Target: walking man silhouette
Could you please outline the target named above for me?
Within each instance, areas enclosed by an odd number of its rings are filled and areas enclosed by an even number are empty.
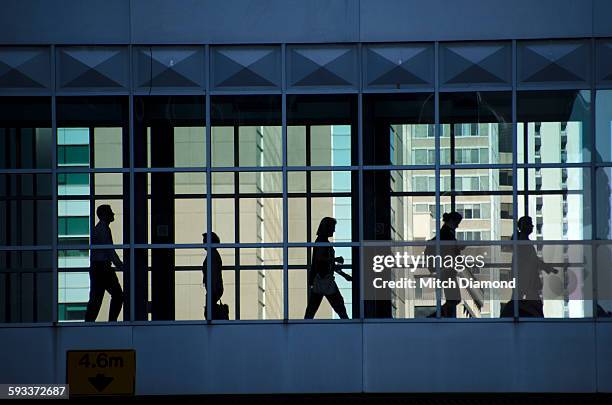
[[[85,322],[95,322],[101,306],[105,291],[109,292],[111,296],[111,300],[109,312],[109,321],[116,321],[123,305],[123,292],[115,273],[110,264],[114,264],[117,269],[123,270],[123,264],[114,249],[110,249],[92,249],[91,254],[91,261],[89,274],[90,278],[90,291],[85,318]],[[96,211],[99,221],[93,230],[91,240],[91,245],[113,245],[112,233],[109,226],[114,220],[114,213],[109,205],[105,204],[99,206]]]

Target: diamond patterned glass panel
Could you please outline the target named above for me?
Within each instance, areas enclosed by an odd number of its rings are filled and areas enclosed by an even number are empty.
[[[108,90],[119,90],[127,88],[128,78],[128,53],[127,48],[119,47],[66,47],[57,49],[57,81],[59,89],[64,90],[86,89],[99,91]]]
[[[50,86],[50,53],[48,48],[26,47],[0,47],[0,91],[29,90],[47,90]]]
[[[612,40],[600,40],[597,44],[597,82],[601,84],[612,84]]]
[[[152,47],[135,47],[133,53],[135,89],[140,90],[170,89],[183,90],[191,89],[200,90],[204,87],[204,56],[203,47],[168,47],[154,46]]]
[[[440,80],[442,86],[449,87],[467,85],[507,86],[511,84],[512,52],[510,43],[483,43],[479,44],[469,43],[440,44]]]
[[[518,78],[520,87],[527,87],[539,84],[558,84],[563,85],[590,86],[591,54],[589,41],[577,40],[573,41],[533,41],[518,43]]]
[[[357,52],[353,46],[293,46],[288,48],[288,79],[289,87],[300,88],[317,88],[322,87],[345,88],[358,88],[358,69]]]
[[[434,56],[433,45],[369,45],[363,48],[363,64],[365,71],[365,88],[405,88],[432,87],[434,80]]]
[[[211,78],[214,89],[220,90],[259,89],[263,90],[280,88],[281,78],[281,65],[280,48],[271,46],[261,47],[243,47],[234,46],[230,47],[211,47]]]

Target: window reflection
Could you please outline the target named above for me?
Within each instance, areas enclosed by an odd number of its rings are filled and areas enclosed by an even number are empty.
[[[235,97],[217,96],[212,98],[211,123],[212,167],[273,167],[282,165],[282,141],[280,96],[249,96]]]
[[[532,240],[540,242],[612,239],[610,191],[611,132],[610,89],[596,92],[595,133],[591,129],[591,93],[587,90],[518,91],[516,147],[513,151],[511,91],[440,92],[439,153],[435,150],[434,94],[363,94],[362,147],[358,146],[357,96],[324,94],[287,95],[287,145],[283,151],[281,95],[213,96],[208,107],[203,96],[134,96],[134,162],[130,162],[128,98],[116,96],[57,97],[57,145],[52,145],[50,97],[0,97],[0,245],[5,246],[0,281],[9,300],[16,296],[15,285],[22,282],[24,291],[47,285],[46,252],[12,252],[15,246],[49,248],[58,238],[59,317],[63,322],[82,319],[88,286],[90,236],[97,206],[108,203],[117,216],[111,228],[114,244],[130,243],[130,198],[134,198],[134,239],[148,249],[135,249],[137,319],[203,319],[202,263],[207,245],[196,249],[173,245],[200,244],[209,224],[224,243],[306,243],[314,241],[321,217],[330,216],[337,220],[333,244],[365,240],[425,241],[435,237],[437,220],[446,212],[456,211],[463,219],[454,236],[471,244],[512,239],[519,218],[530,215],[534,226]],[[283,281],[282,248],[221,248],[231,319],[280,319],[283,315],[283,282],[289,282],[290,317],[303,318],[307,294],[305,279],[314,248],[292,248],[289,253],[289,278]],[[410,296],[396,296],[384,316],[417,317],[430,315],[435,306],[435,293],[424,288]],[[494,291],[481,291],[464,299],[466,312],[458,317],[497,317],[506,297],[496,297]],[[588,297],[556,297],[543,302],[544,317],[590,316]],[[588,290],[590,264],[581,260],[555,262],[565,273],[545,276],[544,289],[583,280]],[[17,305],[5,306],[4,315],[9,321],[46,319],[47,290]],[[475,277],[485,279],[507,279],[511,257],[504,253]],[[358,287],[338,279],[350,312],[356,315]],[[344,264],[345,271],[357,271],[357,247],[335,247],[341,256],[356,258]],[[206,111],[211,107],[210,158],[207,162]],[[363,151],[363,171],[357,170],[359,149]],[[547,250],[536,247],[536,255],[546,258]],[[320,317],[334,318],[330,307]],[[55,146],[56,167],[50,167]],[[158,302],[154,309],[147,307],[150,300]],[[518,173],[508,167],[517,162]],[[366,316],[379,313],[366,308]],[[435,163],[443,165],[436,176]],[[595,135],[596,155],[591,155]],[[286,156],[287,169],[280,170]],[[359,217],[364,221],[360,235]],[[605,255],[596,259],[605,264]],[[58,233],[51,234],[55,222]]]
[[[159,168],[164,167],[206,167],[206,152],[205,105],[203,96],[148,96],[148,97],[134,97],[135,131],[135,167]]]
[[[599,162],[612,162],[612,90],[598,90],[595,96],[596,104],[595,108],[596,124],[596,143],[597,155],[595,160]]]
[[[51,153],[52,147],[51,124],[51,99],[47,97],[0,97],[0,169],[42,169],[51,168]]]
[[[520,169],[518,181],[519,191],[518,208],[519,216],[528,215],[534,220],[534,238],[546,240],[579,240],[591,238],[591,222],[588,208],[591,204],[590,181],[590,170],[581,168],[536,168],[532,169]]]
[[[519,92],[517,97],[517,145],[518,163],[576,163],[587,162],[591,161],[590,107],[590,90],[576,90],[574,91],[545,91],[539,92],[531,91]]]
[[[134,163],[136,167],[206,167],[206,138],[204,98],[200,96],[148,96],[148,97],[134,97]]]
[[[57,213],[58,235],[58,244],[63,248],[76,245],[89,245],[93,228],[98,221],[95,213],[97,207],[107,203],[115,214],[115,219],[110,228],[114,245],[129,241],[129,196],[129,191],[126,186],[129,182],[129,175],[120,173],[58,173],[57,178],[58,209]],[[58,250],[58,316],[60,321],[83,321],[89,296],[90,250],[81,248]],[[108,319],[109,302],[110,296],[104,295],[99,319]],[[118,282],[123,286],[124,272],[117,271]],[[123,261],[124,250],[116,249],[119,256]],[[119,320],[123,320],[123,309],[119,316]]]
[[[357,179],[357,174],[345,171],[314,171],[312,172],[288,172],[289,187],[288,196],[288,223],[289,242],[304,242],[313,241],[317,238],[315,234],[321,219],[327,216],[337,219],[336,230],[333,240],[338,241],[353,241],[353,206],[354,202],[352,190],[352,183]]]
[[[221,277],[223,288],[221,302],[229,306],[229,320],[259,320],[282,319],[284,313],[283,264],[282,248],[217,248],[221,262]],[[136,254],[145,258],[146,289],[141,297],[151,301],[151,311],[145,309],[144,319],[154,320],[156,308],[167,305],[173,309],[172,319],[181,320],[205,320],[204,308],[206,304],[207,289],[203,286],[203,263],[207,256],[206,248],[194,248],[172,249],[172,293],[172,301],[166,301],[171,297],[160,293],[160,287],[154,285],[159,279],[154,275],[155,267],[156,251],[165,252],[167,249],[139,249]]]
[[[441,164],[507,164],[512,163],[512,121],[511,92],[475,92],[471,93],[440,93],[440,119],[441,123],[440,158]],[[434,150],[432,145],[426,152],[430,155]]]
[[[10,171],[0,174],[0,245],[16,246],[50,245],[52,240],[52,219],[51,160],[52,144],[51,121],[51,99],[47,97],[0,97],[0,170]],[[29,170],[49,171],[49,173],[28,173]],[[19,173],[10,173],[11,170],[19,170]]]
[[[53,297],[52,293],[53,279],[52,252],[43,250],[35,251],[20,251],[2,250],[0,254],[0,289],[3,298],[0,302],[0,323],[16,323],[49,322],[53,321],[52,317]]]
[[[430,238],[434,235],[436,210],[435,203],[435,182],[435,178],[433,170],[402,170],[384,171],[378,170],[364,172],[364,188],[367,192],[369,197],[364,201],[368,214],[365,218],[366,229],[364,229],[368,239],[385,240],[425,240]]]
[[[422,94],[383,95],[365,95],[364,100],[364,163],[368,165],[435,165],[434,147],[435,143],[434,120],[434,94],[424,93]]]
[[[52,210],[51,174],[0,174],[0,245],[50,245],[53,237],[51,224]]]
[[[287,160],[289,166],[349,166],[356,163],[356,105],[354,96],[319,96],[304,95],[300,96],[288,96],[287,101]]]
[[[595,184],[596,184],[595,193],[597,212],[596,211],[597,222],[596,224],[597,234],[598,239],[612,239],[612,168],[607,167],[597,169],[596,172]]]
[[[135,182],[139,187],[136,192],[135,196],[137,204],[136,215],[136,243],[152,243],[160,234],[176,243],[200,243],[201,235],[206,229],[206,174],[199,172],[180,172],[174,173],[157,172],[153,173],[136,173]],[[165,185],[169,189],[159,189],[160,184]],[[156,211],[164,209],[162,213]]]
[[[89,302],[90,282],[89,272],[90,266],[90,250],[86,249],[71,249],[69,250],[58,250],[58,320],[61,322],[84,322],[88,300]],[[110,301],[110,295],[105,293],[99,313],[98,319],[108,319],[109,315]],[[127,292],[124,287],[124,273],[113,268],[116,273],[119,284],[127,295]],[[126,254],[123,249],[115,249],[120,259],[125,262]],[[117,319],[120,321],[124,320],[125,303]],[[116,226],[112,223],[111,230]]]
[[[126,97],[57,97],[57,167],[69,167],[74,166],[98,168],[120,168],[129,166],[128,127],[128,109]]]

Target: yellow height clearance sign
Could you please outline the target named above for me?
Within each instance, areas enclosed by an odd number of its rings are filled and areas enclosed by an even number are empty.
[[[135,350],[105,350],[87,351],[75,350],[67,352],[67,381],[70,391],[70,395],[133,395],[135,387]]]

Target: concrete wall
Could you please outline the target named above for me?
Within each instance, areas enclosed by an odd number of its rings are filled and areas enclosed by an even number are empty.
[[[56,0],[52,2],[44,0],[3,0],[0,15],[0,44],[101,44],[262,43],[306,43],[456,40],[469,40],[584,37],[612,35],[612,25],[608,22],[612,12],[612,2],[605,0],[465,0],[459,1],[437,0],[132,0]]]
[[[192,323],[106,326],[102,324],[91,326],[73,325],[58,327],[6,327],[0,329],[0,356],[4,361],[0,373],[1,383],[60,383],[65,381],[66,350],[80,349],[135,349],[137,362],[136,393],[141,395],[166,394],[275,393],[351,393],[358,392],[381,393],[408,392],[612,392],[612,323],[584,321],[506,322],[469,322],[465,322],[315,323],[245,323],[214,325]]]

